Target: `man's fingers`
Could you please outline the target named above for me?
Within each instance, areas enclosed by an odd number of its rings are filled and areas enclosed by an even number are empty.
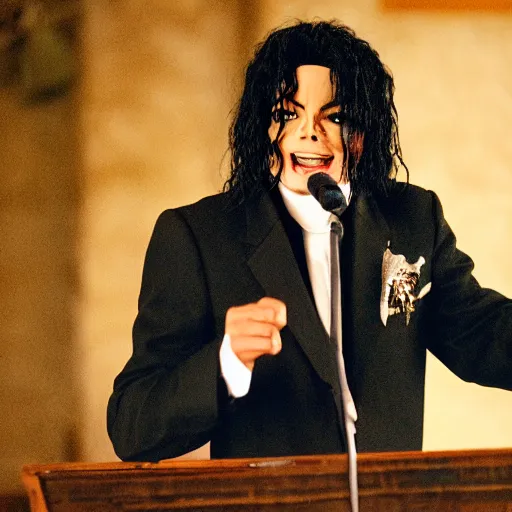
[[[263,307],[272,309],[274,313],[273,323],[278,329],[282,329],[287,323],[287,312],[285,303],[278,299],[273,298],[269,297],[264,297],[257,302],[258,305]]]
[[[253,359],[265,354],[275,355],[280,352],[282,345],[279,333],[276,330],[276,334],[271,337],[247,336],[241,336],[231,337],[231,347],[233,351],[242,362]]]
[[[236,322],[234,321],[249,319],[260,322],[267,322],[273,324],[280,329],[286,325],[286,307],[280,300],[277,305],[273,302],[263,302],[259,301],[258,303],[253,303],[228,309],[226,316],[226,321],[229,322]],[[277,299],[272,299],[270,300],[274,301]]]
[[[279,330],[273,324],[251,320],[244,320],[238,321],[234,321],[230,323],[226,331],[231,337],[238,336],[257,336],[271,338],[279,335]]]
[[[265,354],[275,355],[280,352],[282,345],[279,330],[286,326],[286,306],[281,300],[265,297],[255,303],[229,308],[226,314],[225,325],[225,333],[230,335],[232,350],[239,359],[251,369],[256,359]]]

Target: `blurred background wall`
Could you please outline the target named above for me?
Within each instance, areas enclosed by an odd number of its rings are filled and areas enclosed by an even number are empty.
[[[0,397],[0,494],[20,492],[18,473],[24,463],[75,460],[115,460],[105,429],[105,409],[114,378],[131,353],[131,327],[134,318],[144,255],[155,220],[163,209],[191,202],[221,189],[229,158],[226,152],[230,114],[239,93],[244,68],[253,46],[272,28],[294,19],[340,18],[376,48],[394,74],[404,156],[411,172],[411,182],[436,190],[458,239],[459,247],[473,256],[479,281],[512,297],[512,198],[512,144],[512,12],[388,10],[380,0],[306,1],[182,0],[73,1],[57,0],[41,3],[54,32],[34,31],[33,19],[24,19],[24,37],[13,35],[12,24],[2,23],[0,74],[0,194],[1,264]],[[512,446],[512,394],[461,382],[432,357],[428,359],[424,450]],[[42,52],[34,42],[47,49],[45,58],[66,64],[56,70],[58,87],[37,95],[48,79],[33,63]],[[0,15],[12,21],[14,1],[8,0]],[[71,53],[76,69],[66,59]],[[208,456],[205,449],[194,456]]]

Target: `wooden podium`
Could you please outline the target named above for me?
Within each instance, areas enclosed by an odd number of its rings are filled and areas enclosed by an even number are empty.
[[[157,463],[118,463],[33,465],[24,467],[22,476],[29,495],[32,512],[177,511],[294,511],[349,512],[347,465],[347,455],[331,455],[268,459],[246,459],[203,461],[168,461]],[[433,512],[512,512],[512,449],[457,452],[416,452],[361,454],[358,458],[361,512],[375,511],[396,512],[414,511]]]

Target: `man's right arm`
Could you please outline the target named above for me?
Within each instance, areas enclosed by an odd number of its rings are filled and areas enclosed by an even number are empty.
[[[146,255],[139,301],[139,310],[133,329],[133,354],[123,370],[115,380],[113,393],[109,401],[107,416],[108,431],[116,452],[121,459],[154,461],[177,456],[196,448],[207,442],[217,422],[220,402],[229,400],[219,368],[219,353],[221,338],[216,339],[209,295],[203,266],[194,236],[179,211],[170,210],[163,213],[157,221]]]
[[[179,211],[169,210],[161,215],[157,222],[147,251],[139,300],[139,310],[133,329],[133,355],[115,381],[113,393],[109,401],[107,415],[108,431],[116,452],[121,459],[154,461],[177,456],[197,448],[208,441],[218,421],[219,410],[230,401],[219,362],[222,338],[215,339],[213,315],[203,264],[193,233]],[[257,358],[265,354],[277,354],[281,349],[280,329],[286,324],[286,307],[280,300],[263,297],[259,302],[228,308],[225,319],[225,335],[229,335],[231,352],[250,374]]]

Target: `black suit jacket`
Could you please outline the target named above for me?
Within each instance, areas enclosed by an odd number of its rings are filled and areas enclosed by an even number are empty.
[[[282,221],[282,205],[276,192],[255,197],[233,209],[224,194],[209,197],[196,204],[164,212],[158,219],[146,256],[137,318],[133,330],[133,355],[115,382],[108,408],[108,430],[117,454],[124,460],[157,460],[181,455],[211,440],[212,458],[291,455],[344,452],[344,434],[340,427],[335,352],[316,311],[296,250]],[[354,198],[344,217],[345,235],[342,252],[343,344],[349,382],[359,415],[356,440],[359,451],[421,450],[422,442],[425,361],[428,348],[462,379],[512,390],[512,302],[496,292],[481,288],[472,276],[472,260],[456,249],[454,235],[444,219],[437,196],[418,187],[394,185],[387,196]],[[256,301],[267,295],[286,302],[289,322],[282,332],[283,350],[276,356],[258,358],[247,397],[230,399],[220,373],[218,352],[224,332],[225,311],[230,307]],[[382,258],[388,246],[394,254],[404,254],[410,263],[424,257],[418,290],[431,281],[432,291],[418,302],[407,326],[404,314],[390,316],[385,327],[380,318]]]

